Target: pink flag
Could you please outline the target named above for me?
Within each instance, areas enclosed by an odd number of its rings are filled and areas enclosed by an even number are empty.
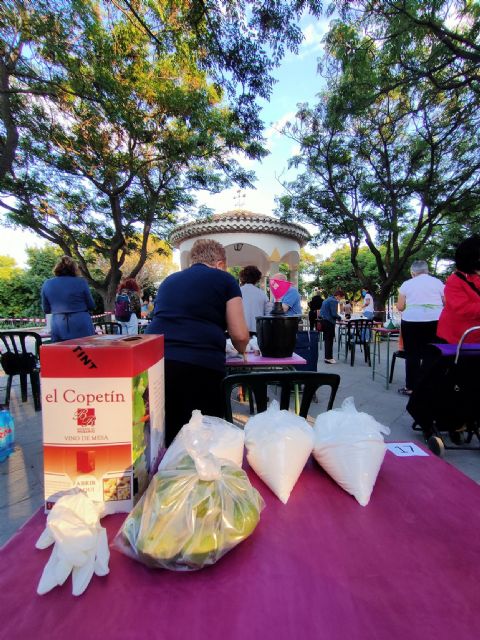
[[[279,301],[285,295],[288,290],[292,285],[292,282],[276,279],[270,279],[270,289],[276,301]]]

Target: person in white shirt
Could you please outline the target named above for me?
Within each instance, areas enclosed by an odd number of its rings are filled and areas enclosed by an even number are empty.
[[[262,275],[259,269],[255,265],[250,265],[243,268],[239,274],[240,284],[240,288],[242,295],[245,317],[249,331],[251,337],[256,335],[256,317],[259,316],[267,315],[270,309],[270,303],[266,294],[263,290],[256,286],[260,280]]]
[[[444,285],[442,281],[428,274],[428,264],[424,261],[414,261],[411,266],[411,272],[412,278],[406,281],[400,286],[397,304],[397,309],[402,312],[401,329],[405,352],[406,382],[405,386],[398,390],[402,395],[411,395],[418,379],[422,359],[426,345],[436,340],[437,323],[444,304]]]
[[[373,319],[374,311],[374,302],[373,297],[370,292],[370,291],[366,289],[362,289],[361,293],[363,298],[364,298],[363,303],[362,312],[363,316],[369,319]]]

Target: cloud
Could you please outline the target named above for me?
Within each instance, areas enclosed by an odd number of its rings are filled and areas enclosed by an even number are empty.
[[[295,119],[296,111],[290,111],[284,113],[284,114],[274,122],[270,124],[270,126],[265,129],[264,136],[266,140],[266,144],[267,148],[271,151],[275,142],[281,139],[283,140],[285,138],[281,132],[284,126],[289,122],[293,122]]]
[[[301,60],[319,53],[323,51],[323,38],[328,31],[331,23],[325,19],[314,19],[310,17],[309,20],[305,20],[302,28],[303,40],[300,44],[298,54],[288,53],[285,58],[285,62],[292,62]]]

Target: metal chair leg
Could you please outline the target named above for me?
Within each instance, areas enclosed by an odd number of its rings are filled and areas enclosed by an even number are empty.
[[[368,363],[369,366],[371,366],[371,360],[370,345],[371,344],[367,343],[365,345],[365,362]]]
[[[396,353],[393,353],[391,365],[390,370],[389,379],[389,383],[392,383],[395,365],[396,359],[397,358]]]

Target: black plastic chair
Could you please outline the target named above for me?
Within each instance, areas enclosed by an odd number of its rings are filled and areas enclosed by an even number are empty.
[[[111,334],[109,335],[118,334],[122,334],[122,325],[118,322],[114,322],[107,321],[95,323],[94,328],[100,328],[103,334]]]
[[[350,352],[350,365],[354,367],[356,347],[358,345],[363,349],[365,361],[371,367],[370,346],[370,342],[372,334],[373,320],[369,319],[352,319],[347,322],[345,336],[345,360],[347,360],[349,350]]]
[[[389,383],[392,383],[395,365],[396,359],[398,358],[405,359],[406,355],[404,350],[398,350],[393,353],[392,358],[389,377]]]
[[[225,417],[227,421],[233,422],[231,398],[233,389],[240,386],[248,388],[255,401],[257,413],[267,410],[268,400],[267,390],[269,386],[279,386],[281,390],[280,401],[280,409],[289,410],[293,390],[296,385],[302,387],[302,397],[300,406],[299,415],[306,418],[308,411],[317,389],[323,386],[330,386],[330,391],[327,410],[332,408],[341,378],[338,374],[307,371],[268,371],[264,372],[243,373],[228,375],[222,380],[222,388],[225,406]]]
[[[35,332],[25,331],[4,331],[0,333],[0,339],[3,344],[0,360],[3,370],[8,377],[7,380],[5,404],[8,408],[10,401],[11,389],[14,376],[20,375],[21,400],[26,403],[28,399],[27,389],[29,376],[30,380],[35,410],[37,411],[41,410],[40,380],[40,374],[39,355],[42,342],[41,336]],[[32,340],[33,342],[33,353],[32,350]]]

